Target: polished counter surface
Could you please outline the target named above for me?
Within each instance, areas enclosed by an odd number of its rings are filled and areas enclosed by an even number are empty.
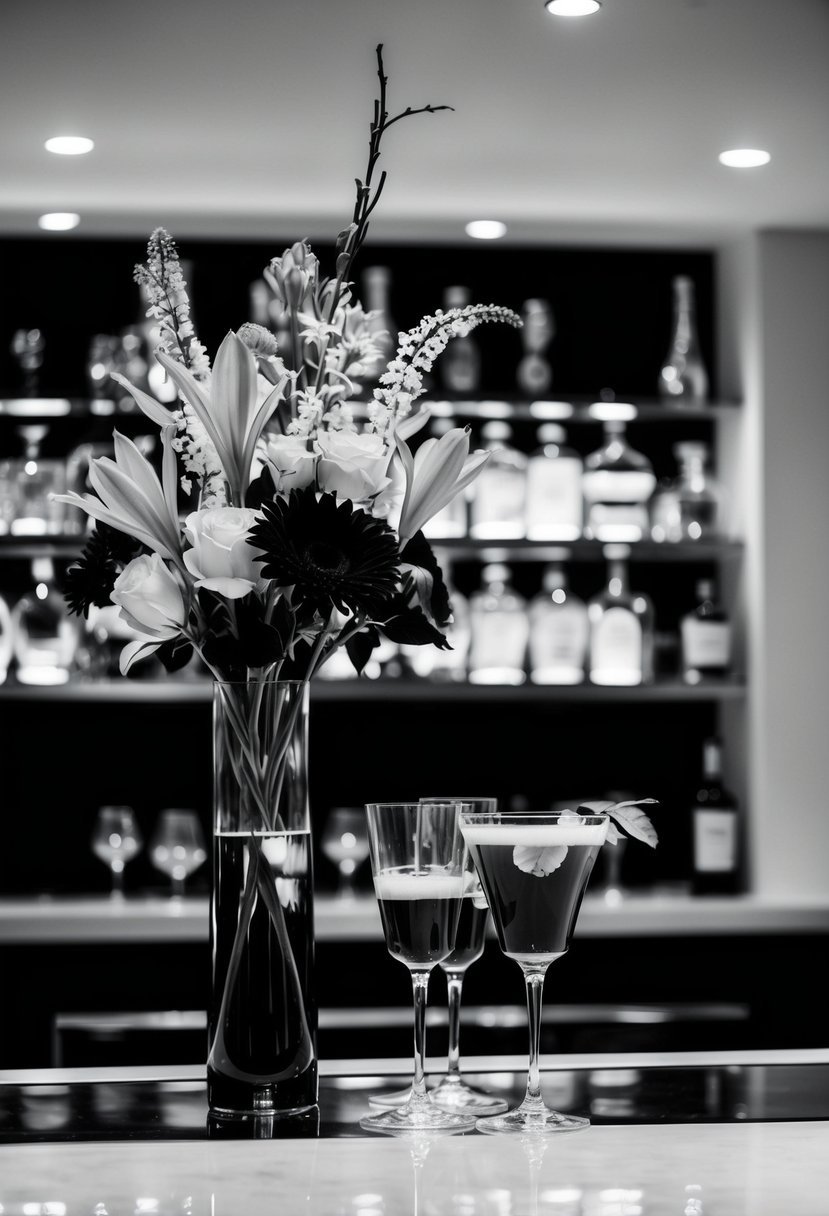
[[[683,893],[669,891],[642,894],[631,892],[609,898],[590,893],[583,900],[575,937],[727,935],[790,933],[829,933],[829,897],[770,897],[758,895],[692,897]],[[172,898],[158,895],[134,895],[117,901],[106,896],[10,897],[0,898],[0,944],[45,944],[63,942],[99,942],[207,941],[209,922],[207,897]],[[318,940],[383,940],[377,901],[369,895],[350,900],[319,894],[315,901],[315,932]]]
[[[117,1077],[102,1070],[0,1074],[0,1211],[5,1216],[113,1216],[117,1213],[204,1216],[270,1213],[338,1216],[644,1216],[817,1216],[826,1211],[829,1192],[829,1051],[568,1057],[544,1059],[543,1091],[551,1105],[590,1115],[592,1126],[585,1131],[540,1140],[480,1135],[395,1140],[361,1133],[358,1122],[372,1092],[398,1087],[407,1062],[371,1061],[323,1064],[319,1113],[292,1123],[217,1124],[208,1118],[202,1069],[127,1070]],[[519,1060],[469,1060],[468,1079],[511,1097],[520,1093],[523,1077]]]

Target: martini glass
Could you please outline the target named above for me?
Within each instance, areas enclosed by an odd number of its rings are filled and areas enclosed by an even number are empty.
[[[460,1015],[463,983],[466,969],[483,955],[488,914],[488,906],[471,857],[467,851],[465,886],[454,950],[439,964],[447,979],[448,1026],[447,1071],[437,1086],[429,1092],[434,1102],[448,1110],[462,1111],[479,1116],[499,1114],[508,1111],[507,1103],[502,1099],[470,1086],[463,1080],[460,1067]],[[459,801],[474,814],[491,814],[497,812],[497,800],[493,798],[424,798],[420,801]],[[370,1105],[389,1110],[402,1105],[409,1099],[411,1091],[407,1089],[370,1097]]]
[[[414,1132],[455,1133],[470,1130],[476,1125],[473,1115],[445,1111],[434,1103],[426,1090],[424,1068],[427,989],[431,970],[452,953],[463,899],[466,868],[466,851],[459,827],[460,802],[372,803],[367,806],[371,866],[388,952],[411,971],[414,1005],[414,1073],[410,1096],[403,1106],[366,1116],[359,1121],[362,1129],[394,1135],[409,1135]]]
[[[578,1130],[588,1126],[590,1120],[550,1110],[542,1100],[539,1062],[543,983],[548,966],[567,952],[591,869],[608,830],[608,818],[600,815],[579,815],[572,812],[474,814],[462,809],[460,826],[487,896],[501,950],[521,967],[526,984],[529,1030],[529,1062],[526,1094],[520,1106],[505,1114],[478,1119],[477,1129],[489,1133],[545,1134]]]

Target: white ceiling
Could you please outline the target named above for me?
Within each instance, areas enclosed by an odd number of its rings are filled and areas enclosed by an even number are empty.
[[[142,234],[159,222],[178,234],[331,236],[350,218],[354,176],[362,172],[375,81],[374,44],[384,42],[392,108],[447,102],[456,112],[416,117],[391,129],[383,160],[390,179],[373,228],[375,237],[463,239],[463,222],[479,216],[504,219],[514,240],[585,239],[618,233],[656,243],[683,233],[691,240],[765,227],[829,228],[829,2],[813,0],[608,0],[596,17],[553,20],[537,0],[85,0],[3,0],[0,21],[0,233],[36,233],[36,215],[46,210],[76,210],[84,217],[77,234]],[[717,152],[736,145],[768,148],[772,164],[746,172],[718,165]],[[56,157],[42,149],[48,135],[86,133],[97,141],[90,157]]]

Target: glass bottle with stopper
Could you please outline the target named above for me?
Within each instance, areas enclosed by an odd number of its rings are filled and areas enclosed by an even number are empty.
[[[675,444],[673,451],[679,465],[679,475],[675,484],[678,512],[679,539],[694,541],[715,539],[720,532],[719,521],[722,495],[719,486],[707,470],[709,455],[708,444],[688,441]]]
[[[569,590],[567,578],[563,564],[569,556],[567,548],[550,552],[551,563],[544,569],[542,591],[530,602],[529,613],[530,630],[529,637],[530,670],[532,682],[537,684],[572,685],[580,683],[584,680],[589,629],[587,609],[583,601]]]
[[[45,342],[42,331],[37,327],[19,329],[14,332],[10,349],[20,373],[20,392],[23,397],[37,397],[40,385],[40,374],[44,360]]]
[[[717,599],[714,580],[707,579],[698,581],[696,588],[697,606],[680,621],[680,631],[683,674],[685,681],[692,684],[699,683],[703,677],[710,676],[722,678],[729,673],[731,662],[732,631],[729,617]]]
[[[484,425],[481,432],[484,449],[491,452],[490,458],[473,484],[470,531],[472,536],[485,539],[519,538],[524,536],[527,456],[512,445],[512,429],[507,421],[491,420]]]
[[[490,563],[482,569],[482,588],[470,597],[470,615],[471,637],[469,664],[469,682],[479,684],[521,685],[526,679],[524,667],[528,634],[528,623],[525,600],[510,586],[510,568],[500,563]]]
[[[32,561],[31,569],[33,588],[16,603],[12,612],[13,630],[13,643],[17,678],[20,683],[32,685],[53,686],[64,684],[69,680],[80,637],[80,624],[68,615],[63,598],[54,585],[55,575],[52,559],[40,557]]]
[[[587,609],[590,624],[589,669],[591,682],[605,686],[633,686],[653,682],[653,608],[650,599],[641,593],[632,592],[629,587],[627,560],[630,554],[629,545],[605,545],[604,554],[608,564],[608,581],[605,589],[590,601]]]
[[[456,337],[451,340],[439,360],[437,365],[443,387],[449,392],[468,395],[477,392],[480,386],[481,359],[479,347],[467,330],[461,329]],[[471,300],[469,288],[462,286],[449,286],[444,291],[444,307],[446,311],[465,308],[470,304]]]
[[[656,481],[650,461],[642,454],[632,448],[626,439],[626,424],[622,419],[612,418],[604,422],[604,444],[585,459],[583,486],[586,507],[585,536],[607,542],[636,542],[648,536],[649,530],[648,502],[655,487]]]
[[[48,426],[44,424],[28,424],[15,429],[24,442],[24,457],[11,463],[15,507],[10,529],[12,536],[56,536],[63,532],[66,515],[65,504],[55,501],[53,496],[66,491],[66,467],[63,460],[43,457],[40,451],[48,433]]]
[[[697,332],[694,287],[693,281],[686,276],[678,276],[673,279],[673,325],[670,345],[658,378],[659,395],[664,401],[693,408],[705,406],[708,396],[708,375],[701,355]]]
[[[566,431],[558,422],[542,423],[537,432],[539,447],[530,454],[527,467],[526,494],[526,535],[530,540],[571,541],[581,537],[583,525],[582,459],[576,451],[566,445]]]
[[[550,388],[553,378],[552,366],[546,352],[555,335],[555,321],[549,302],[542,299],[529,299],[524,302],[521,313],[523,324],[520,335],[524,353],[518,364],[516,376],[519,390],[532,397],[545,392]]]

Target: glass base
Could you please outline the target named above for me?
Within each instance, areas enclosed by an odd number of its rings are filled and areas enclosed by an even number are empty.
[[[526,1136],[544,1135],[582,1130],[590,1126],[589,1119],[557,1112],[544,1108],[538,1110],[524,1109],[520,1107],[503,1115],[478,1119],[476,1125],[478,1131],[491,1134],[516,1134]]]
[[[466,1113],[480,1117],[498,1115],[508,1111],[508,1103],[503,1099],[468,1085],[460,1077],[447,1075],[430,1094],[432,1101],[443,1109],[451,1112]]]
[[[435,1105],[430,1098],[422,1102],[415,1103],[409,1102],[400,1108],[387,1110],[361,1118],[360,1125],[363,1130],[385,1134],[403,1136],[426,1131],[429,1135],[456,1134],[474,1130],[476,1123],[475,1115],[448,1112]]]

